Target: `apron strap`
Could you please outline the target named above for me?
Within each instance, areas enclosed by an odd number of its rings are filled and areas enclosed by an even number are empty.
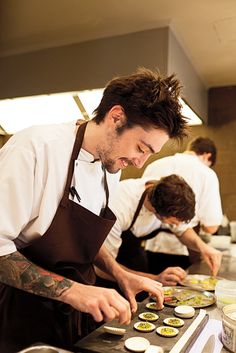
[[[148,191],[148,189],[145,189],[139,201],[138,205],[134,214],[134,216],[130,225],[128,229],[126,230],[129,231],[131,229],[135,222],[143,205],[144,201]]]
[[[74,171],[74,166],[79,154],[80,150],[82,146],[84,135],[87,125],[88,121],[79,126],[76,136],[75,142],[73,148],[70,162],[68,172],[66,184],[61,202],[62,205],[65,206],[67,205],[69,197],[71,183]],[[103,214],[103,210],[107,209],[108,205],[109,197],[109,191],[106,174],[106,171],[104,167],[102,167],[104,174],[104,186],[106,197],[106,202],[105,206],[101,212]]]
[[[105,206],[101,211],[100,216],[103,216],[103,214],[107,208],[108,207],[109,197],[109,190],[107,180],[106,170],[104,166],[102,164],[102,168],[104,173],[104,186],[106,197],[106,202]]]
[[[126,234],[126,232],[131,231],[131,229],[135,222],[138,217],[139,214],[144,202],[146,196],[148,191],[148,189],[145,189],[140,199],[132,221],[129,227],[124,233]],[[154,230],[150,233],[142,237],[138,238],[135,237],[135,238],[140,240],[141,241],[151,239],[161,232],[164,231],[171,234],[173,233],[170,229],[162,228],[161,227]]]
[[[76,136],[76,137],[70,161],[67,178],[66,185],[65,187],[63,196],[61,201],[61,205],[66,206],[68,202],[69,198],[70,188],[73,175],[74,171],[74,166],[79,154],[83,141],[85,130],[88,122],[85,122],[79,126]]]

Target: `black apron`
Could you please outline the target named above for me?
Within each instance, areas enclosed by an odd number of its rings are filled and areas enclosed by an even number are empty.
[[[163,230],[162,228],[158,228],[150,233],[142,237],[137,237],[132,233],[131,229],[137,219],[146,197],[148,189],[145,189],[140,199],[132,221],[129,227],[126,231],[122,232],[121,239],[122,237],[122,243],[119,250],[116,260],[121,264],[133,270],[144,272],[148,272],[148,263],[145,249],[142,246],[142,241],[150,239],[156,236],[159,232]]]
[[[104,183],[106,194],[106,205],[103,210],[102,215],[98,216],[80,205],[69,199],[70,188],[74,170],[74,163],[78,156],[81,148],[87,123],[84,123],[79,127],[73,149],[69,167],[65,190],[51,225],[43,236],[29,244],[26,248],[20,250],[22,254],[36,264],[43,268],[59,274],[78,282],[89,285],[94,285],[96,277],[93,266],[94,259],[108,234],[115,222],[116,218],[108,206],[108,189],[105,170],[104,174]],[[66,349],[73,350],[73,344],[81,337],[87,334],[91,328],[88,322],[93,321],[90,315],[82,314],[74,309],[69,305],[22,291],[6,285],[0,284],[0,353],[11,353],[37,342],[42,342]]]

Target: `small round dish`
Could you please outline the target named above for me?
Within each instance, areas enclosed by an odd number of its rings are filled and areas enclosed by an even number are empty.
[[[106,326],[103,327],[103,328],[105,332],[116,335],[124,335],[126,333],[126,329],[114,327]]]
[[[159,309],[160,308],[157,308],[156,302],[150,302],[146,304],[146,308],[147,308],[151,310],[159,311],[163,309],[164,307],[163,305],[163,307]]]
[[[158,334],[164,337],[173,337],[177,335],[178,335],[179,331],[177,328],[168,326],[161,326],[156,329],[157,334]]]
[[[154,324],[146,321],[147,322],[141,321],[134,323],[134,327],[137,331],[144,332],[149,332],[153,331],[156,327]]]
[[[139,319],[151,322],[155,321],[160,317],[156,314],[151,312],[144,312],[139,314]]]
[[[175,315],[181,318],[192,318],[195,314],[195,309],[193,307],[186,305],[180,305],[176,307],[175,307],[174,311]]]
[[[178,327],[182,327],[184,325],[184,321],[182,319],[174,317],[170,317],[165,319],[164,318],[163,322],[165,325],[178,328]]]
[[[146,339],[142,337],[132,337],[125,340],[125,347],[129,350],[135,352],[142,352],[146,351],[146,349],[150,346],[150,342]]]

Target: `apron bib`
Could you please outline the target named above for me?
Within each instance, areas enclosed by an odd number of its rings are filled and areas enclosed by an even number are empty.
[[[164,229],[159,228],[146,235],[142,237],[137,237],[132,233],[131,229],[137,219],[144,202],[148,189],[145,189],[139,201],[138,205],[131,223],[129,227],[126,231],[122,232],[121,239],[122,237],[122,243],[119,250],[116,260],[121,264],[131,269],[138,271],[145,272],[149,272],[148,267],[148,262],[145,249],[142,246],[142,241],[150,239],[156,236],[159,232]]]
[[[33,262],[41,267],[64,276],[75,281],[88,285],[94,285],[96,277],[93,266],[94,259],[108,234],[115,222],[116,218],[108,206],[108,200],[109,196],[105,170],[104,174],[104,185],[106,193],[106,205],[103,210],[102,215],[98,216],[80,205],[69,199],[70,188],[74,170],[74,163],[78,156],[81,148],[87,123],[84,123],[79,127],[74,145],[70,162],[64,194],[51,224],[45,234],[19,251]],[[42,342],[66,349],[72,350],[74,342],[88,333],[90,329],[88,321],[92,321],[90,315],[80,313],[67,304],[28,293],[5,285],[0,285],[0,352],[11,353],[37,342]]]

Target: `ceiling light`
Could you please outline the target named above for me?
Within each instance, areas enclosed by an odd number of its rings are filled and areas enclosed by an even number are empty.
[[[0,101],[0,134],[13,134],[18,131],[33,125],[58,123],[70,121],[78,119],[88,119],[93,117],[93,112],[100,103],[104,89],[96,89],[92,90],[85,90],[85,91],[56,94],[9,99]],[[185,102],[184,100],[180,98],[180,102],[182,106],[182,114],[188,118],[188,125],[197,125],[202,124],[202,121]]]
[[[187,118],[188,118],[188,125],[192,125],[190,126],[197,125],[201,125],[202,123],[202,121],[198,116],[190,107],[182,98],[179,98],[180,103],[182,106],[182,111],[181,111],[183,116]]]
[[[63,94],[44,95],[10,99],[0,101],[0,125],[7,134],[12,134],[27,127],[34,125],[59,123],[83,118],[83,117],[74,100],[72,93],[67,93]]]

